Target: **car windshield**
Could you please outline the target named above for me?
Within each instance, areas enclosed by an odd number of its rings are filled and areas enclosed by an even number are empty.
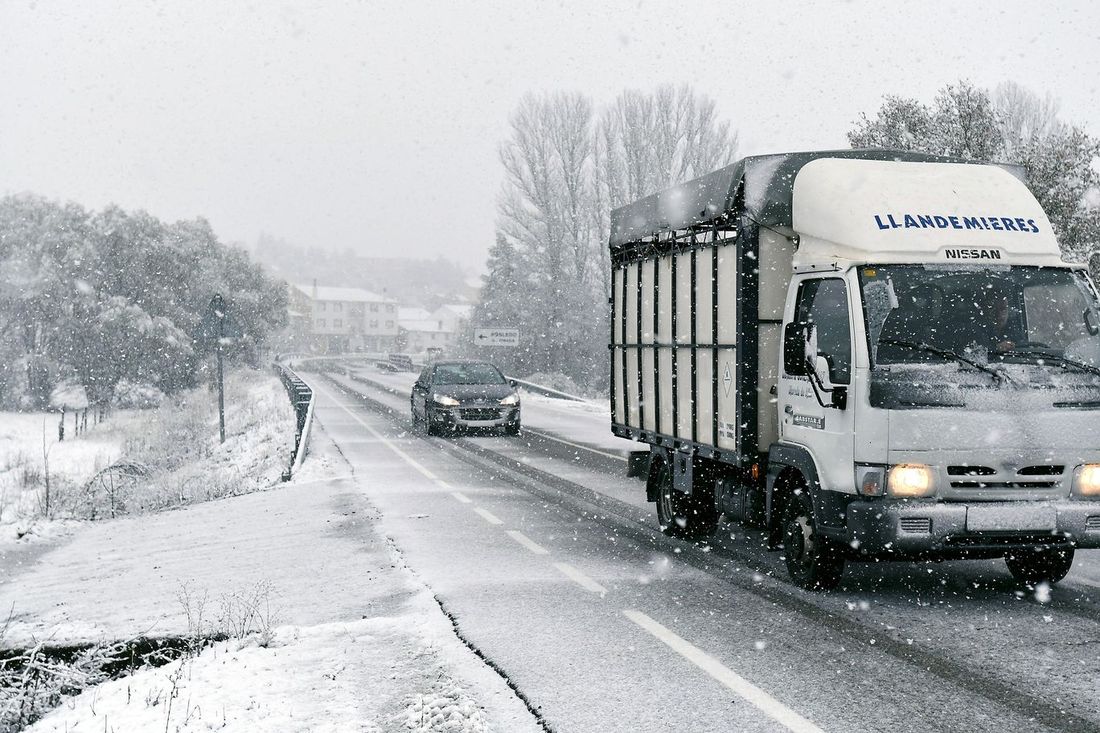
[[[1013,267],[970,269],[933,266],[893,265],[863,267],[860,274],[872,364],[877,365],[926,363],[965,359],[981,362],[1028,363],[1071,361],[1091,366],[1100,366],[1100,340],[1096,298],[1086,279],[1078,272],[1063,268]]]
[[[502,384],[506,381],[500,372],[494,366],[484,363],[444,364],[436,366],[433,380],[434,384],[456,384],[460,385],[473,384]]]

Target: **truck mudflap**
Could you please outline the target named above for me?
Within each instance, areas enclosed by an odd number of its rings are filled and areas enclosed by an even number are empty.
[[[996,556],[1014,548],[1069,544],[1078,548],[1100,548],[1100,501],[1065,501],[1055,502],[993,502],[971,503],[908,501],[854,501],[847,508],[847,541],[856,555],[877,556],[937,556],[941,557]]]

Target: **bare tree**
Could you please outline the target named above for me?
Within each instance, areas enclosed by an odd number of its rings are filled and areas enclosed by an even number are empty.
[[[1022,146],[1030,141],[1064,133],[1066,125],[1058,119],[1060,104],[1049,92],[1042,98],[1032,91],[1015,82],[1006,81],[999,84],[992,93],[993,106],[998,116],[1008,159],[1014,159]]]
[[[612,205],[617,206],[702,175],[732,161],[736,153],[737,137],[728,123],[718,119],[715,100],[697,93],[688,85],[665,85],[648,94],[633,90],[624,91],[604,113],[599,138],[602,149],[603,180],[608,189]]]
[[[606,299],[610,286],[610,269],[606,249],[611,208],[708,172],[731,161],[737,144],[728,124],[718,120],[715,102],[685,86],[664,86],[649,94],[628,90],[597,116],[591,101],[579,94],[560,93],[525,97],[511,118],[511,135],[499,150],[506,177],[498,205],[500,232],[514,253],[516,277],[522,278],[530,308],[513,309],[526,315],[522,330],[530,335],[519,369],[562,372],[584,386],[595,387],[606,381]],[[498,259],[509,250],[497,244]],[[486,291],[483,300],[495,297]]]

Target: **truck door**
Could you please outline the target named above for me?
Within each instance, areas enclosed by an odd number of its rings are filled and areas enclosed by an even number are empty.
[[[781,441],[805,446],[815,459],[823,488],[850,493],[854,492],[854,417],[854,405],[848,404],[844,410],[831,406],[830,394],[815,389],[810,377],[789,375],[783,367],[778,392],[778,407],[780,411]],[[833,386],[846,386],[851,394],[853,355],[850,300],[846,281],[838,277],[804,279],[798,284],[796,298],[788,316],[801,326],[816,326],[818,350],[828,363],[829,380]]]

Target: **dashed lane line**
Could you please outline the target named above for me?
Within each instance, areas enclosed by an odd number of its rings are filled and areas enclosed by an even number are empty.
[[[623,610],[624,615],[629,619],[716,680],[785,728],[796,733],[824,733],[820,728],[779,701],[757,686],[735,673],[719,661],[643,613],[635,610]]]
[[[1079,577],[1073,577],[1069,579],[1070,584],[1080,584],[1088,586],[1095,589],[1100,589],[1100,582],[1095,581],[1087,578]]]
[[[514,530],[507,530],[506,533],[515,541],[537,555],[545,555],[550,552],[529,538],[521,532]]]
[[[416,470],[430,480],[439,481],[437,476],[412,458],[396,445],[356,415],[345,405],[334,399],[331,393],[313,384],[313,388],[343,410],[374,437],[385,445]]]
[[[564,575],[579,585],[586,590],[603,596],[608,592],[606,588],[590,578],[578,569],[570,564],[559,562],[554,562],[553,565]]]
[[[474,507],[473,510],[488,522],[494,525],[502,525],[503,521],[490,512],[479,507]]]
[[[456,491],[452,491],[450,495],[461,503],[467,504],[472,503],[472,500],[464,494],[460,492]]]

